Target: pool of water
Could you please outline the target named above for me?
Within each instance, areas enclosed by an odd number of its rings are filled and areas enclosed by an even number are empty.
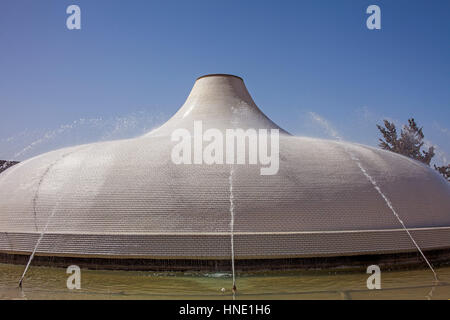
[[[0,264],[0,299],[233,299],[231,291],[232,278],[230,273],[167,273],[93,270],[81,270],[81,290],[69,290],[66,285],[68,275],[64,268],[31,267],[24,280],[22,289],[18,289],[18,282],[25,266]],[[366,284],[369,274],[362,272],[356,273],[312,271],[301,271],[238,273],[236,278],[238,291],[235,299],[387,299],[450,299],[450,266],[436,269],[441,282],[436,284],[430,269],[401,271],[391,271],[381,270],[381,290],[368,290]]]

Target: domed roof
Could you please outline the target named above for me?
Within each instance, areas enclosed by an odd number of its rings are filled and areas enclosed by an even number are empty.
[[[198,79],[185,103],[171,119],[159,128],[145,135],[132,139],[89,144],[53,151],[24,161],[0,174],[0,251],[18,253],[31,252],[41,232],[47,227],[44,238],[38,249],[38,254],[69,256],[224,259],[230,257],[230,196],[232,191],[236,258],[253,258],[320,256],[407,251],[414,250],[414,246],[381,195],[360,168],[358,162],[387,197],[397,213],[424,249],[450,248],[450,185],[427,166],[401,155],[358,144],[292,136],[272,122],[254,103],[241,78],[229,75],[209,75]],[[174,164],[170,156],[175,143],[171,138],[172,132],[179,128],[193,130],[194,122],[202,120],[204,130],[215,127],[221,131],[231,128],[279,129],[279,169],[276,175],[260,175],[260,166],[249,164],[234,165],[224,164]]]

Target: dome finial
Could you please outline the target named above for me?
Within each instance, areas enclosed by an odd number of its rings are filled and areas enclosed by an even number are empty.
[[[239,76],[234,75],[230,74],[221,74],[217,73],[219,74],[208,74],[198,77],[197,80],[208,77],[232,77],[237,78],[243,81],[243,80],[244,79]]]

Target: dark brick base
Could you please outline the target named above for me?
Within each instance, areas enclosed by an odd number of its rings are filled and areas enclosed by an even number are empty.
[[[235,270],[243,271],[286,270],[300,269],[305,270],[342,270],[355,271],[365,269],[372,264],[391,269],[427,268],[425,262],[418,252],[411,252],[407,253],[329,257],[305,258],[235,260]],[[87,269],[122,270],[183,271],[229,271],[231,267],[231,260],[197,260],[175,259],[158,260],[154,259],[124,259],[90,258],[35,256],[32,265],[56,267],[65,267],[74,264]],[[434,266],[450,265],[450,249],[426,251],[425,254]],[[21,255],[0,253],[0,263],[25,265],[28,261],[30,255]]]

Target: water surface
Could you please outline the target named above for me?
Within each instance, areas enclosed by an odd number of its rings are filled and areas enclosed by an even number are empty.
[[[81,290],[68,290],[66,284],[68,275],[64,268],[52,268],[31,266],[23,283],[23,289],[19,289],[17,284],[25,266],[0,264],[0,299],[232,299],[231,289],[232,283],[231,273],[166,273],[123,271],[81,270]],[[450,299],[450,267],[436,269],[441,281],[437,286],[433,280],[433,275],[429,269],[401,271],[382,271],[381,278],[382,290],[367,290],[366,281],[369,275],[365,273],[337,273],[305,271],[238,273],[236,279],[238,291],[236,299],[431,299]],[[225,293],[220,291],[225,287]]]

